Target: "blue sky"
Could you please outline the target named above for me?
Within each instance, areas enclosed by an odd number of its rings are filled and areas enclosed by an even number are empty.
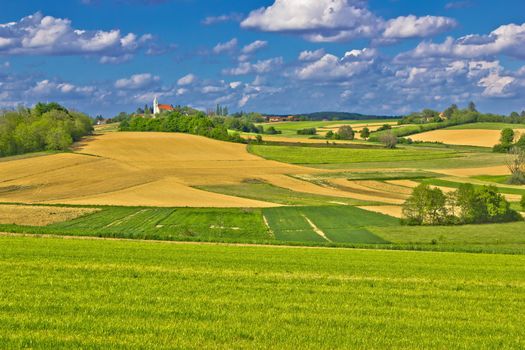
[[[471,99],[484,111],[504,113],[525,110],[525,3],[521,0],[465,0],[461,1],[439,0],[264,0],[243,1],[221,0],[92,0],[45,1],[37,0],[13,1],[0,0],[0,107],[10,108],[20,104],[31,105],[38,101],[56,101],[94,115],[112,116],[120,111],[132,111],[158,97],[162,103],[190,105],[201,109],[212,108],[218,103],[228,106],[231,111],[241,110],[283,114],[328,110],[349,111],[374,114],[401,114],[424,108],[443,109],[452,103],[466,105]]]

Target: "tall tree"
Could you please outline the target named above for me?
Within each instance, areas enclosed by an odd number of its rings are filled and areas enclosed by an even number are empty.
[[[469,102],[468,106],[468,110],[472,112],[477,112],[477,109],[475,104],[472,100],[471,102]]]

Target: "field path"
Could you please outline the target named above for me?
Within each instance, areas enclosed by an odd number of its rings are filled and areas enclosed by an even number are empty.
[[[315,225],[306,215],[302,214],[302,215],[304,218],[312,228],[314,232],[320,236],[324,239],[329,242],[332,242],[325,234],[322,230]]]

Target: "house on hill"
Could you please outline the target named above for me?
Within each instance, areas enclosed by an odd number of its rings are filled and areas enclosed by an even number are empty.
[[[296,121],[296,118],[293,116],[266,116],[264,117],[267,123],[268,122],[277,122],[292,121]]]
[[[172,111],[176,109],[171,105],[163,104],[159,104],[157,98],[158,97],[155,97],[153,103],[153,114],[156,115],[160,114],[161,112],[168,111]]]

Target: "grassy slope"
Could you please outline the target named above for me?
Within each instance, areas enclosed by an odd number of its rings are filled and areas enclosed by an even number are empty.
[[[295,164],[326,164],[376,162],[427,160],[449,158],[459,155],[454,151],[446,150],[434,150],[432,151],[412,148],[408,149],[396,149],[392,150],[384,149],[361,149],[327,148],[303,147],[283,146],[249,145],[248,150],[252,153],[262,157],[268,159]]]
[[[332,205],[335,203],[350,205],[366,205],[371,203],[369,202],[346,198],[338,197],[334,197],[297,192],[265,183],[244,183],[236,185],[226,185],[204,186],[197,187],[207,191],[258,200],[287,205],[306,205],[311,206]]]
[[[525,257],[519,256],[404,252],[185,245],[107,241],[93,241],[2,237],[0,241],[0,325],[0,348],[102,348],[106,349],[143,348],[264,348],[287,349],[310,348],[525,348],[522,306],[525,301]]]

